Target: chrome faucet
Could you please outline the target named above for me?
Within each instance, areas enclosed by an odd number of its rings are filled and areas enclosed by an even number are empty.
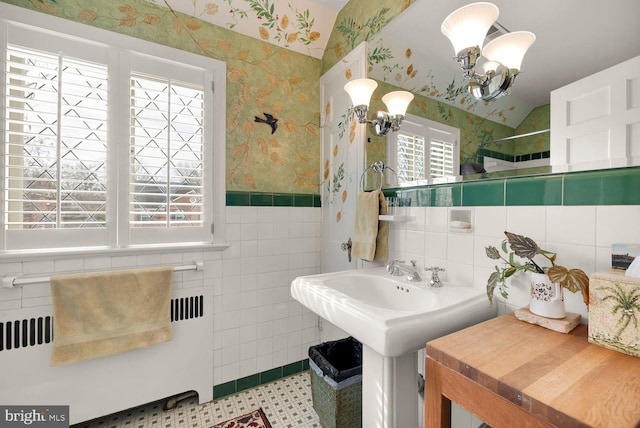
[[[432,273],[432,277],[429,282],[429,286],[438,288],[443,286],[443,285],[439,277],[438,272],[443,271],[445,271],[445,268],[442,268],[434,266],[432,267],[425,267],[425,271],[431,271]]]
[[[386,266],[386,270],[393,276],[400,276],[404,273],[408,274],[407,275],[407,280],[410,282],[421,282],[422,280],[418,272],[417,264],[417,260],[411,260],[411,266],[404,264],[406,262],[394,259],[388,262]]]

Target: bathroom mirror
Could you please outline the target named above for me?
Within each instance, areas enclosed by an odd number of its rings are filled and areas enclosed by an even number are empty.
[[[467,0],[440,2],[417,0],[388,24],[368,44],[369,76],[380,83],[372,99],[371,110],[384,108],[383,104],[378,104],[381,95],[397,88],[412,91],[417,97],[409,108],[408,113],[460,128],[460,164],[464,166],[477,161],[478,155],[496,157],[496,164],[503,163],[508,167],[501,171],[496,167],[485,173],[452,177],[450,181],[553,172],[550,167],[518,168],[518,163],[534,159],[544,159],[550,156],[550,113],[550,92],[634,57],[640,55],[640,29],[635,20],[640,14],[640,4],[635,0],[621,0],[613,6],[594,0],[566,0],[560,4],[554,0],[528,0],[515,3],[504,0],[492,0],[501,11],[496,25],[508,31],[527,30],[536,34],[536,40],[524,57],[521,70],[510,95],[488,102],[477,101],[467,94],[462,74],[449,41],[440,31],[441,24],[448,14],[471,2]],[[366,161],[387,160],[386,140],[369,134]],[[524,133],[523,138],[511,138]]]

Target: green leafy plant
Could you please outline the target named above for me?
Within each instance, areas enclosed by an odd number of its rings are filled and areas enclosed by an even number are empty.
[[[506,280],[519,271],[526,271],[547,274],[551,281],[559,283],[563,287],[572,292],[581,291],[585,305],[589,305],[589,279],[585,272],[579,269],[569,269],[563,266],[556,265],[556,253],[541,249],[531,238],[505,231],[506,238],[502,243],[501,247],[502,253],[494,246],[485,247],[486,254],[489,258],[502,261],[503,265],[496,265],[495,270],[490,276],[487,283],[487,295],[491,303],[496,286],[504,298],[508,297]],[[533,260],[539,255],[546,259],[552,265],[548,267],[542,267]]]

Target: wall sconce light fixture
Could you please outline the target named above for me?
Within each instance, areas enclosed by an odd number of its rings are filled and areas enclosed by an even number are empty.
[[[376,134],[381,136],[387,135],[389,131],[398,131],[407,109],[414,96],[411,92],[403,91],[398,91],[390,92],[383,96],[382,100],[387,107],[388,112],[378,111],[376,119],[367,121],[366,116],[371,96],[378,85],[377,82],[371,79],[356,79],[348,82],[344,87],[345,91],[349,94],[359,123],[364,124],[369,124],[375,127]]]
[[[475,98],[488,101],[501,96],[509,94],[520,68],[525,53],[535,40],[535,35],[527,31],[520,31],[507,33],[492,40],[482,49],[482,45],[489,29],[498,18],[499,10],[494,4],[485,2],[478,2],[461,7],[450,14],[442,23],[441,32],[448,37],[454,48],[456,59],[463,69],[464,77],[470,80],[468,90]],[[489,61],[484,64],[484,73],[480,74],[475,71],[477,60],[482,55]]]

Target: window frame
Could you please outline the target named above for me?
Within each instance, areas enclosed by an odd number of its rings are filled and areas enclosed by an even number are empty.
[[[109,95],[112,100],[115,92],[118,106],[110,102],[108,113],[108,141],[118,147],[108,149],[107,227],[100,231],[107,234],[102,242],[87,243],[82,233],[88,229],[51,229],[51,242],[36,248],[32,246],[8,248],[7,233],[4,216],[0,220],[0,252],[9,253],[19,251],[66,253],[82,249],[95,250],[154,247],[190,247],[209,246],[217,248],[225,248],[225,212],[226,64],[221,61],[128,36],[32,11],[0,2],[0,47],[5,65],[7,56],[8,31],[19,31],[31,36],[36,44],[43,37],[59,37],[73,45],[91,46],[106,49],[109,62],[118,64],[117,72],[109,71]],[[207,75],[203,78],[205,107],[212,110],[205,121],[204,170],[205,189],[203,195],[205,202],[202,232],[202,238],[188,241],[165,239],[166,234],[158,233],[163,239],[135,239],[129,226],[129,192],[117,190],[129,188],[129,161],[130,145],[129,126],[120,126],[129,123],[129,108],[120,108],[123,101],[129,102],[129,66],[137,58],[178,64],[182,64]],[[4,144],[5,130],[5,93],[6,69],[4,65],[0,71],[0,95],[2,99],[0,127],[0,133],[3,137],[0,182],[3,192],[0,202],[2,213],[6,212],[4,168],[5,162]],[[21,230],[39,242],[43,230]],[[52,245],[64,241],[67,245],[63,247]],[[43,52],[53,50],[40,48]]]
[[[399,174],[398,156],[397,149],[398,132],[403,132],[421,136],[425,138],[425,170],[428,178],[409,181],[400,182],[399,178],[396,184],[400,187],[405,187],[435,183],[456,181],[460,176],[459,172],[460,156],[460,129],[455,127],[434,121],[415,115],[407,114],[402,122],[400,131],[389,133],[386,140],[387,152],[387,165]],[[430,142],[433,140],[446,140],[448,136],[454,146],[453,161],[453,167],[454,175],[450,176],[435,178],[430,177],[431,162],[427,155],[430,154]]]

